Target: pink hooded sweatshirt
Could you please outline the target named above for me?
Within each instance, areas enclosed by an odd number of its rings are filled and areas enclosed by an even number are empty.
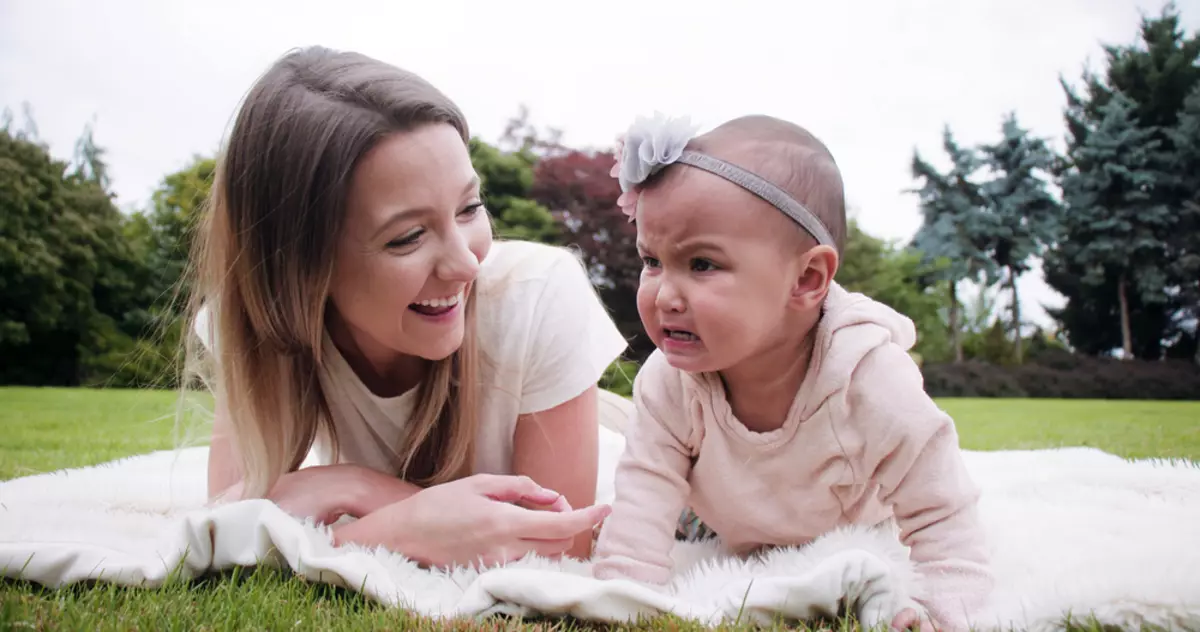
[[[984,537],[976,509],[979,492],[964,466],[953,421],[925,393],[921,372],[907,352],[915,342],[914,323],[885,305],[832,284],[817,328],[810,366],[782,427],[767,433],[751,432],[734,417],[718,375],[686,373],[671,367],[657,350],[636,377],[634,392],[636,411],[616,477],[617,498],[598,538],[593,571],[596,578],[626,578],[659,585],[670,579],[675,528],[682,510],[688,507],[735,553],[744,554],[765,545],[802,545],[842,525],[876,525],[894,517],[922,582],[916,597],[942,627],[965,630],[968,617],[982,610],[993,587]]]

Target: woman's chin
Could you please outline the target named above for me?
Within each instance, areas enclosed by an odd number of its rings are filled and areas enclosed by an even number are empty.
[[[465,325],[461,306],[447,313],[431,317],[410,310],[403,325],[407,339],[405,352],[427,360],[435,361],[446,359],[461,347],[464,339]]]
[[[461,348],[463,341],[463,332],[460,327],[456,332],[449,332],[435,338],[426,337],[412,342],[407,352],[414,356],[431,361],[439,361],[448,358]]]

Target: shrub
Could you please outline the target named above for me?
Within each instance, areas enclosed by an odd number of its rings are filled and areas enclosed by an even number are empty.
[[[1020,366],[1001,366],[971,361],[960,364],[936,364],[923,367],[927,392],[933,397],[1020,397],[1077,399],[1200,400],[1200,366],[1181,360],[1147,361],[1124,361],[1113,358],[1077,355],[1059,350],[1045,350]]]

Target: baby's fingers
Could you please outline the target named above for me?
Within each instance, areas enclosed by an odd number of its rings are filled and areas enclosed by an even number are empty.
[[[903,631],[912,629],[918,622],[918,615],[913,609],[905,609],[898,614],[892,621],[891,626],[893,630]]]

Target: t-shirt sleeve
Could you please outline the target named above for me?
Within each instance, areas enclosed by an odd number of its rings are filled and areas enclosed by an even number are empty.
[[[574,398],[599,381],[607,367],[625,351],[627,343],[615,325],[592,285],[582,262],[568,250],[557,250],[541,291],[537,293],[530,325],[519,414],[527,414],[550,409]]]

